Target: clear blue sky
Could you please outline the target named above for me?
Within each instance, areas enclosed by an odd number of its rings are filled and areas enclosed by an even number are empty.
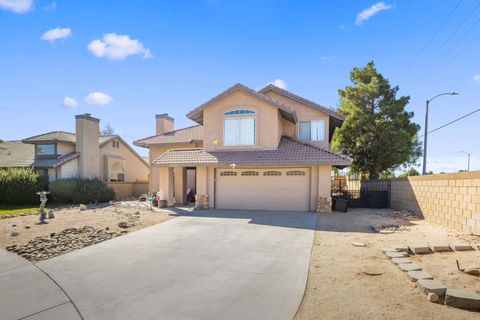
[[[227,1],[221,0],[189,1],[48,1],[0,0],[0,138],[8,141],[54,130],[74,131],[74,115],[87,112],[101,119],[101,125],[108,123],[129,142],[154,134],[154,115],[166,112],[176,119],[176,128],[193,124],[184,116],[187,112],[237,82],[257,89],[276,79],[282,79],[289,90],[326,106],[337,107],[339,89],[349,84],[349,71],[354,67],[362,67],[370,60],[375,60],[378,69],[394,85],[400,85],[400,94],[412,96],[408,109],[415,112],[415,121],[423,126],[425,100],[437,93],[454,90],[460,92],[460,96],[439,98],[432,103],[430,128],[434,128],[480,107],[480,72],[480,9],[478,1],[464,0],[432,41],[428,41],[457,5],[458,1],[315,1]],[[436,171],[455,171],[466,166],[466,157],[459,150],[472,152],[472,169],[480,169],[479,113],[431,135],[429,151],[430,168]],[[143,155],[147,149],[137,148]],[[118,47],[118,43],[129,46]]]

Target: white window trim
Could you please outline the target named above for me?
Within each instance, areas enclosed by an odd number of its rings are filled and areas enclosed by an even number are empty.
[[[255,117],[240,117],[236,116],[230,117],[229,116],[224,118],[223,125],[223,145],[229,147],[238,147],[251,146],[255,146],[257,143],[257,122]],[[243,119],[249,119],[253,120],[253,143],[251,144],[242,144],[240,139],[241,135],[238,137],[238,144],[227,144],[226,141],[226,125],[227,121],[240,121]]]
[[[299,121],[298,126],[298,139],[302,141],[317,142],[325,141],[326,137],[326,121],[323,119],[312,119],[310,120],[305,120]],[[301,129],[301,123],[306,123],[304,122],[309,122],[310,124],[310,130],[312,130],[312,128],[311,123],[314,122],[318,122],[323,123],[323,129],[321,137],[321,139],[315,140],[312,139],[312,131],[310,133],[310,138],[309,140],[301,139],[301,133],[300,135]]]

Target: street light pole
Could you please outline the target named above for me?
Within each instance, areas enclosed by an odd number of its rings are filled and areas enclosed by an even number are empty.
[[[463,151],[460,151],[460,153],[463,153],[467,155],[468,162],[467,163],[467,172],[471,171],[470,170],[470,158],[471,154],[467,152]]]
[[[423,159],[423,166],[422,175],[426,175],[427,154],[427,150],[428,130],[428,126],[429,106],[430,102],[434,100],[436,98],[440,96],[447,95],[457,95],[460,93],[452,92],[447,92],[445,93],[441,93],[426,101],[426,112],[425,119],[424,138]]]

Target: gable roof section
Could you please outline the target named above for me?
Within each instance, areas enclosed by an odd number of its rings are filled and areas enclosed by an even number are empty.
[[[148,147],[156,145],[165,145],[184,144],[198,142],[203,142],[203,126],[199,125],[189,127],[175,130],[159,135],[152,136],[132,142],[135,146]]]
[[[239,83],[238,83],[233,86],[201,105],[187,114],[188,118],[198,123],[203,125],[203,110],[224,98],[238,91],[244,92],[245,93],[256,98],[273,106],[279,110],[283,118],[292,122],[296,124],[297,120],[295,113],[289,110],[288,106],[265,95],[261,93],[247,87]]]
[[[75,143],[76,139],[76,137],[74,133],[67,132],[63,131],[54,131],[46,133],[27,138],[22,140],[22,142],[27,143],[32,143],[53,142],[58,142],[56,141],[71,143]]]
[[[7,141],[0,144],[0,167],[28,167],[33,165],[34,159],[34,145],[26,144],[20,141]]]
[[[329,108],[320,105],[314,102],[304,98],[284,89],[282,89],[272,84],[270,84],[258,91],[263,94],[269,91],[273,91],[290,99],[298,102],[302,104],[310,107],[326,114],[335,119],[339,120],[341,124],[345,118],[343,115]]]
[[[283,165],[287,166],[302,165],[330,165],[344,167],[352,164],[350,159],[318,147],[304,143],[283,135],[277,149],[273,150],[254,150],[222,151],[212,151],[208,152],[202,149],[172,149],[162,154],[153,161],[151,165],[160,167],[173,166],[185,167],[190,166],[203,166],[226,167],[234,163],[239,166],[276,166]]]

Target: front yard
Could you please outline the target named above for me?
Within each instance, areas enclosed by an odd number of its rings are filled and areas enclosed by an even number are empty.
[[[39,206],[29,205],[16,205],[4,204],[0,204],[0,217],[20,214],[37,212],[39,210]],[[52,204],[47,204],[45,210],[47,210],[59,207],[62,205]]]
[[[461,242],[480,243],[480,237],[471,235],[461,234],[423,220],[408,220],[389,217],[391,210],[382,210],[376,211],[359,209],[344,213],[335,213],[328,215],[319,215],[311,257],[308,280],[304,297],[296,316],[295,320],[334,319],[390,319],[478,319],[480,314],[429,302],[426,297],[399,267],[390,262],[381,249],[385,247],[429,243],[448,243]],[[422,266],[431,274],[449,287],[472,290],[480,294],[480,278],[464,274],[456,269],[455,258],[468,263],[480,261],[480,251],[470,251],[463,253],[458,252],[413,256],[414,261],[422,260]],[[371,226],[395,224],[403,225],[402,231],[386,234],[373,233]],[[369,268],[382,274],[377,276],[367,275],[361,271]],[[351,244],[359,245],[366,243],[367,247],[357,247]]]
[[[118,208],[113,205],[101,207],[91,207],[87,210],[81,211],[78,206],[54,209],[54,219],[47,219],[48,224],[39,224],[39,214],[21,215],[0,219],[0,247],[17,253],[31,261],[40,261],[77,249],[135,231],[173,218],[170,211],[149,211],[130,208]],[[21,213],[28,212],[29,208],[8,210],[9,214],[13,212]],[[2,207],[3,212],[7,212],[7,207]],[[39,209],[35,208],[34,212]]]

